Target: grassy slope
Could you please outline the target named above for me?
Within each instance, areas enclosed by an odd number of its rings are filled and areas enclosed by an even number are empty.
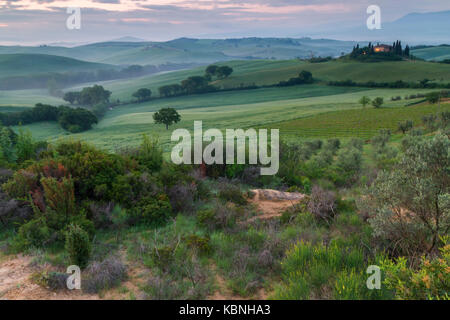
[[[303,86],[291,87],[292,92],[286,92],[277,97],[269,91],[278,89],[266,89],[230,92],[226,95],[219,93],[155,100],[148,103],[127,105],[118,107],[108,113],[94,129],[83,133],[66,136],[73,138],[89,141],[98,146],[112,150],[118,147],[138,144],[142,133],[158,135],[166,151],[170,150],[170,135],[173,129],[180,128],[192,129],[194,120],[202,120],[204,128],[242,128],[263,126],[267,124],[306,117],[338,110],[359,109],[360,105],[356,102],[361,95],[367,95],[372,98],[378,96],[382,96],[388,99],[392,96],[409,94],[418,92],[417,90],[399,89],[381,89],[360,91],[356,88],[338,88],[345,90],[341,92],[331,91],[327,93],[322,90],[328,87],[312,86]],[[154,124],[152,118],[153,112],[160,108],[168,106],[178,108],[183,120],[166,131],[163,126]],[[67,134],[55,123],[36,123],[25,127],[30,129],[35,137],[41,139],[56,139]],[[388,107],[403,106],[404,102],[389,102],[385,103]],[[261,102],[255,104],[256,98]]]
[[[271,124],[270,127],[279,128],[282,135],[301,137],[354,137],[369,138],[377,133],[381,129],[388,129],[392,132],[398,132],[398,123],[407,120],[412,120],[415,125],[421,125],[423,115],[428,114],[445,111],[450,111],[450,104],[442,104],[439,108],[438,105],[421,104],[407,107],[382,108],[378,109],[372,108],[338,111],[331,112],[294,120]]]
[[[92,63],[65,57],[40,54],[2,54],[0,57],[0,77],[4,78],[12,76],[21,76],[35,74],[58,72],[66,72],[70,71],[74,72],[83,71],[91,71],[96,69],[109,68],[112,67],[105,64]]]
[[[437,46],[435,47],[425,48],[414,50],[411,53],[416,56],[423,59],[428,60],[433,60],[438,61],[446,59],[450,59],[450,46]]]
[[[249,65],[246,71],[241,70],[237,73],[228,79],[221,81],[220,84],[227,86],[236,85],[243,81],[239,76],[240,73],[247,72],[245,79],[247,83],[266,84],[280,81],[296,75],[302,70],[306,70],[311,72],[315,78],[324,81],[328,81],[345,80],[350,79],[357,82],[366,82],[371,80],[377,82],[389,82],[398,80],[411,81],[418,81],[426,78],[446,82],[450,82],[450,65],[444,65],[418,61],[414,62],[409,61],[393,62],[363,63],[350,61],[333,61],[321,63],[311,63],[291,60],[289,61],[281,61],[272,65],[262,68],[263,61],[249,62],[236,62],[237,66],[244,64]]]
[[[62,99],[55,97],[49,95],[48,90],[40,89],[30,89],[28,90],[24,90],[4,91],[0,90],[0,106],[15,106],[19,107],[22,106],[31,107],[39,102],[47,104],[56,105],[64,104],[65,103]]]
[[[384,97],[387,107],[403,106],[406,101],[392,102],[388,100],[393,96],[402,96],[431,91],[414,89],[375,89],[331,87],[318,84],[280,88],[264,88],[253,90],[231,91],[154,100],[146,103],[124,105],[116,108],[108,113],[93,130],[72,136],[90,141],[99,146],[111,149],[120,146],[139,143],[141,133],[159,134],[167,149],[171,130],[167,131],[160,125],[155,125],[152,118],[153,112],[163,107],[174,107],[181,111],[182,122],[170,128],[192,128],[194,120],[204,120],[204,127],[231,128],[253,127],[271,123],[292,120],[327,112],[360,108],[357,102],[362,95],[368,95],[371,99],[379,96]],[[229,79],[216,81],[216,86],[229,87],[244,83],[271,84],[295,75],[302,69],[310,69],[316,78],[345,79],[349,77],[356,81],[387,81],[401,79],[410,80],[436,77],[449,78],[448,66],[422,62],[418,62],[413,65],[409,62],[380,63],[334,62],[312,64],[296,60],[282,61],[264,61],[234,61],[229,63],[236,71]],[[149,87],[156,93],[159,86],[180,81],[190,75],[203,74],[203,68],[167,73],[135,79],[104,82],[104,86],[113,92],[113,99],[119,98],[123,101],[130,101],[132,92],[141,87]],[[42,139],[53,139],[66,135],[56,123],[43,125],[35,124],[28,126],[36,137]],[[11,105],[11,97],[3,105]]]
[[[444,65],[426,62],[397,62],[365,63],[336,61],[313,64],[297,60],[285,60],[275,61],[265,60],[245,61],[241,60],[222,63],[233,67],[234,73],[227,79],[214,81],[213,85],[223,88],[233,88],[242,84],[247,85],[255,84],[260,85],[270,85],[297,75],[302,70],[311,71],[316,79],[325,81],[334,80],[344,80],[351,79],[357,82],[365,82],[371,80],[380,82],[401,80],[408,81],[417,81],[426,78],[438,81],[450,82],[450,65]],[[154,95],[158,95],[158,87],[168,84],[177,83],[191,75],[203,75],[204,67],[194,69],[167,73],[126,80],[116,80],[101,83],[108,89],[113,92],[112,98],[130,102],[132,93],[143,87],[150,88]],[[69,90],[77,90],[85,85],[72,88]]]

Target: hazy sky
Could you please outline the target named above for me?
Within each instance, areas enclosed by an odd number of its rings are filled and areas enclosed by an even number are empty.
[[[83,0],[79,1],[61,0],[0,0],[0,44],[19,43],[23,44],[61,42],[74,43],[107,40],[127,36],[132,36],[150,40],[165,40],[181,37],[230,37],[253,36],[308,36],[318,30],[329,30],[355,26],[365,27],[367,17],[366,8],[373,3],[381,7],[382,21],[392,21],[412,12],[428,12],[450,10],[450,0],[196,0]],[[65,24],[69,15],[66,11],[68,7],[81,7],[81,30],[68,30]]]

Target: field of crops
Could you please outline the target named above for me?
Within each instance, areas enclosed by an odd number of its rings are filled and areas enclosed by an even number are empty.
[[[403,100],[395,102],[388,100],[393,96],[402,96],[425,91],[413,89],[375,89],[361,91],[361,88],[347,88],[310,85],[285,88],[269,88],[254,90],[234,91],[155,100],[145,103],[124,105],[107,112],[106,116],[92,129],[82,133],[69,135],[55,123],[37,123],[23,127],[31,130],[35,138],[53,140],[61,138],[81,139],[92,143],[102,148],[113,150],[124,146],[137,145],[140,141],[143,133],[159,137],[166,151],[170,149],[170,136],[173,129],[182,128],[193,129],[193,121],[202,120],[204,128],[217,128],[221,129],[232,128],[267,127],[268,124],[282,122],[340,110],[361,109],[357,101],[363,94],[373,98],[378,96],[385,97],[385,107],[401,107],[407,102]],[[182,118],[180,122],[166,130],[163,125],[154,124],[153,113],[163,107],[173,107],[178,110]]]
[[[295,120],[276,123],[269,126],[273,128],[279,128],[282,135],[304,138],[309,138],[318,137],[322,138],[339,137],[352,137],[369,138],[377,134],[380,129],[389,129],[393,133],[398,132],[398,123],[407,120],[412,120],[415,125],[422,125],[422,117],[427,114],[433,114],[439,112],[450,110],[450,103],[439,105],[434,105],[424,104],[406,107],[371,108],[336,111]]]

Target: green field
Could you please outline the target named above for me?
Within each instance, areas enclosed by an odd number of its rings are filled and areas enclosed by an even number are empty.
[[[337,111],[312,116],[299,119],[271,124],[270,127],[280,129],[280,133],[285,136],[290,136],[304,138],[309,138],[318,137],[322,138],[341,137],[352,137],[369,138],[377,134],[380,129],[389,129],[393,133],[398,132],[398,123],[407,120],[412,120],[415,125],[421,125],[423,115],[446,111],[450,111],[450,104],[436,105],[423,104],[415,106],[382,108],[377,109],[371,108]]]
[[[372,89],[357,87],[338,87],[325,85],[322,80],[340,80],[351,79],[358,82],[369,81],[392,81],[397,80],[414,81],[426,78],[438,81],[450,81],[450,65],[425,62],[398,62],[366,63],[342,61],[334,61],[323,63],[312,63],[296,60],[278,61],[256,60],[226,62],[236,71],[227,79],[214,81],[215,85],[223,89],[252,84],[263,85],[270,85],[297,75],[302,70],[310,70],[318,81],[314,84],[285,87],[270,87],[246,90],[223,91],[204,94],[158,99],[143,103],[130,103],[118,106],[108,112],[93,129],[83,133],[70,135],[61,129],[57,123],[35,123],[24,127],[30,129],[36,138],[52,140],[69,137],[88,141],[100,147],[112,150],[119,147],[138,144],[143,133],[158,135],[166,150],[169,150],[171,131],[176,128],[192,129],[194,120],[202,120],[205,128],[243,128],[267,126],[279,126],[282,130],[282,134],[300,136],[346,136],[354,134],[363,137],[369,137],[382,126],[395,129],[399,120],[410,119],[420,122],[421,116],[433,108],[422,106],[404,108],[411,100],[390,101],[391,97],[430,92],[434,90],[414,89]],[[203,74],[205,67],[165,73],[132,79],[108,81],[101,83],[105,88],[112,91],[112,100],[119,99],[123,102],[132,101],[132,93],[142,87],[151,88],[155,97],[159,86],[179,82],[189,76]],[[0,106],[7,106],[10,113],[12,107],[31,106],[38,102],[56,105],[64,103],[61,99],[49,96],[45,90],[21,90],[19,91],[0,91]],[[153,124],[153,113],[163,107],[172,107],[177,109],[182,117],[182,121],[166,131],[162,125]],[[369,107],[362,112],[358,100],[364,95],[372,98],[383,97],[385,101],[382,109],[376,110]],[[67,90],[78,90],[90,84],[84,84]]]
[[[97,63],[93,63],[74,59],[60,56],[55,56],[43,54],[0,54],[0,77],[5,78],[13,76],[29,76],[35,74],[52,73],[57,72],[59,73],[73,71],[71,72],[92,71],[97,69],[112,68],[113,66]]]
[[[440,61],[446,59],[450,59],[450,46],[435,46],[437,47],[433,47],[423,48],[414,50],[413,49],[411,53],[416,56],[423,59],[428,60]]]
[[[432,63],[419,61],[413,62],[406,61],[395,62],[366,63],[342,61],[333,61],[322,63],[311,63],[297,60],[272,61],[268,60],[258,60],[254,61],[232,61],[220,64],[230,65],[234,70],[233,74],[227,79],[214,81],[213,85],[225,89],[237,87],[241,85],[272,85],[284,80],[297,76],[300,71],[305,70],[312,72],[314,78],[319,81],[352,80],[356,82],[366,82],[371,80],[377,82],[390,82],[400,80],[411,82],[423,80],[425,78],[439,82],[450,83],[450,65]],[[123,101],[130,101],[132,93],[143,87],[152,89],[153,95],[158,95],[158,87],[169,84],[177,83],[189,76],[196,75],[204,75],[204,66],[195,69],[157,74],[133,79],[108,81],[101,83],[104,87],[113,92],[112,99],[119,99]],[[66,90],[78,90],[87,85],[80,85]]]
[[[112,150],[121,147],[138,144],[143,133],[158,136],[163,144],[166,152],[170,147],[170,136],[173,129],[182,128],[193,129],[193,121],[202,120],[204,128],[245,128],[266,126],[270,124],[327,113],[338,110],[360,109],[361,107],[357,102],[362,95],[366,95],[372,98],[379,96],[384,97],[386,101],[384,111],[394,107],[403,108],[405,101],[393,102],[389,100],[391,96],[401,96],[426,91],[407,89],[378,89],[361,91],[361,88],[351,88],[331,87],[315,85],[305,85],[286,88],[269,88],[254,90],[234,91],[154,100],[147,103],[123,105],[108,112],[104,118],[92,129],[83,133],[69,135],[59,127],[58,123],[37,123],[23,127],[31,130],[35,138],[54,140],[60,138],[73,138],[88,141],[100,147]],[[182,121],[166,130],[163,125],[153,124],[153,112],[163,107],[173,107],[179,110]]]
[[[0,90],[0,106],[20,106],[31,107],[40,102],[41,103],[56,105],[64,104],[66,102],[59,98],[49,95],[48,90],[44,89],[29,89],[27,90]]]
[[[439,82],[450,82],[450,65],[417,61],[413,62],[394,62],[366,63],[342,61],[334,61],[322,63],[312,63],[296,60],[273,61],[269,60],[257,60],[253,61],[233,61],[222,63],[233,67],[234,73],[227,79],[214,81],[213,85],[223,89],[233,88],[242,85],[271,85],[298,75],[301,70],[307,70],[312,72],[315,79],[319,81],[340,80],[346,80],[351,79],[356,82],[376,81],[381,82],[401,80],[408,81],[417,81],[427,78]],[[195,69],[161,73],[137,78],[97,82],[112,92],[111,100],[131,101],[133,92],[140,88],[150,88],[154,96],[158,96],[158,88],[163,85],[178,83],[189,76],[204,74],[204,67],[194,68]],[[16,105],[31,106],[38,102],[58,104],[65,103],[62,99],[49,96],[44,90],[20,90],[18,91],[0,91],[0,105]],[[80,90],[86,86],[93,85],[91,83],[87,83],[64,89],[66,91]],[[220,94],[227,95],[226,91]]]

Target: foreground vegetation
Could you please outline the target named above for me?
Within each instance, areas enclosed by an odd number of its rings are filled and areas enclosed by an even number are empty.
[[[20,108],[13,103],[0,110],[0,255],[23,253],[31,255],[36,269],[31,281],[54,291],[64,290],[66,277],[65,268],[73,263],[83,268],[83,291],[87,294],[103,294],[115,290],[127,293],[126,299],[205,299],[228,293],[227,297],[291,299],[447,299],[450,286],[449,230],[450,226],[449,136],[450,110],[446,92],[435,90],[449,82],[447,66],[417,61],[414,69],[409,61],[377,62],[377,70],[390,70],[385,76],[361,73],[360,69],[373,71],[373,63],[316,59],[312,61],[273,61],[229,62],[193,70],[72,89],[65,94],[66,100],[78,108],[40,104],[32,108]],[[166,155],[171,150],[170,129],[185,128],[191,130],[195,120],[203,120],[203,128],[275,128],[281,131],[280,168],[275,176],[259,176],[260,165],[173,165]],[[255,189],[271,189],[301,193],[301,199],[277,214],[265,215],[255,198]],[[367,267],[380,266],[382,273],[381,288],[371,290],[366,286]],[[133,293],[125,285],[138,269],[143,271]],[[398,85],[396,76],[404,69],[414,86]],[[376,83],[371,87],[341,84],[329,85],[329,81],[345,81],[350,78],[357,83]],[[183,91],[178,94],[167,94],[160,88],[173,88],[178,82]]]
[[[8,144],[5,129],[2,138],[2,153],[22,156],[5,158],[3,166],[15,171],[2,169],[1,246],[6,253],[27,252],[38,256],[40,262],[52,265],[52,271],[36,274],[36,281],[57,289],[65,265],[76,264],[84,268],[83,285],[84,292],[104,292],[126,281],[128,263],[137,263],[151,272],[139,288],[145,299],[198,299],[210,297],[218,288],[217,276],[224,279],[227,290],[240,297],[257,296],[263,289],[271,298],[292,299],[443,299],[448,298],[449,280],[448,230],[450,223],[448,196],[449,188],[448,174],[450,142],[448,136],[448,112],[435,118],[424,120],[426,126],[410,129],[400,145],[390,143],[390,131],[382,131],[370,140],[370,152],[365,151],[365,142],[356,138],[343,142],[338,139],[283,143],[280,152],[280,170],[276,176],[259,176],[259,166],[230,165],[198,167],[194,166],[176,166],[165,161],[158,141],[144,136],[140,146],[109,153],[78,141],[56,143],[44,148],[24,133]],[[306,193],[308,197],[279,216],[268,220],[258,219],[259,210],[251,204],[252,188],[271,188]],[[366,270],[369,265],[378,265],[384,273],[381,290],[369,290],[366,286]]]

